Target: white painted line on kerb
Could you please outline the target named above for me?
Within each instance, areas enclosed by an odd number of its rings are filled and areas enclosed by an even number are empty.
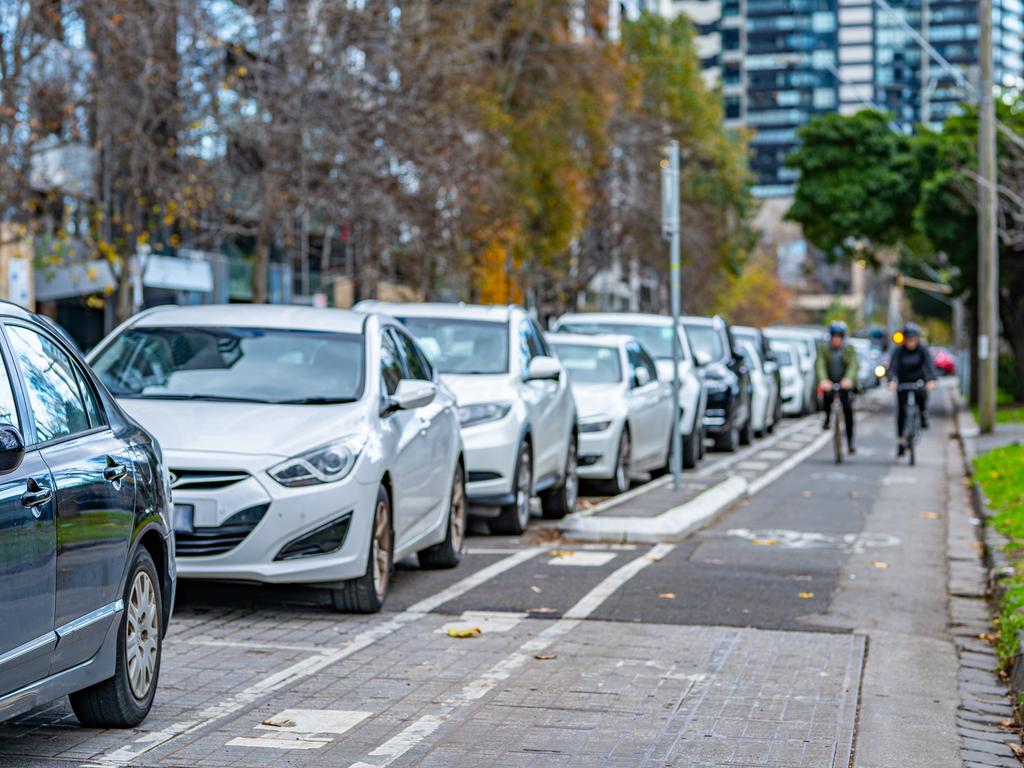
[[[160,730],[144,734],[133,742],[83,764],[100,768],[119,768],[127,765],[142,755],[178,737],[194,732],[243,709],[268,694],[312,676],[324,669],[368,647],[451,600],[456,598],[535,557],[544,551],[545,547],[532,547],[518,552],[476,572],[445,589],[414,604],[404,611],[357,633],[342,646],[328,648],[301,660],[253,684],[222,702],[206,707],[198,712],[193,719],[174,723]]]
[[[545,650],[556,640],[565,635],[591,615],[614,593],[637,574],[652,563],[661,560],[675,547],[671,544],[658,544],[647,553],[630,561],[608,576],[583,597],[558,620],[468,684],[458,693],[442,702],[437,711],[423,716],[368,754],[370,760],[355,763],[349,768],[384,768],[414,748],[432,735],[459,710],[478,700],[497,687],[536,654]]]

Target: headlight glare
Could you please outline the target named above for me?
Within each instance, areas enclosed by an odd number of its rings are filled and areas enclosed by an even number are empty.
[[[511,409],[511,403],[484,403],[460,406],[458,410],[460,425],[465,428],[479,424],[499,420],[505,417]]]
[[[268,474],[279,483],[288,487],[299,487],[340,481],[351,472],[366,439],[364,435],[353,435],[334,441],[293,457],[268,470]]]

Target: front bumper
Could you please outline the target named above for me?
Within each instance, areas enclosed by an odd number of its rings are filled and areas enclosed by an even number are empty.
[[[467,476],[466,492],[469,502],[474,505],[495,507],[514,503],[513,489],[515,469],[522,437],[520,426],[511,414],[502,419],[462,429]]]
[[[335,483],[297,488],[282,487],[264,473],[250,466],[248,477],[223,488],[208,490],[187,489],[173,492],[174,504],[192,506],[195,532],[208,532],[221,526],[235,513],[256,506],[268,506],[262,518],[240,542],[223,553],[198,556],[177,555],[178,577],[282,583],[332,583],[362,576],[366,570],[368,546],[378,487],[377,483],[363,483],[357,478],[358,468],[343,480]],[[288,544],[348,513],[352,516],[339,549],[332,552],[284,560],[274,560]],[[171,466],[209,469],[213,467],[198,467],[194,457],[170,455]],[[183,542],[187,535],[177,534]]]
[[[708,391],[707,404],[703,422],[709,435],[715,435],[725,433],[731,430],[733,426],[733,420],[734,400],[729,389],[719,391]]]
[[[580,479],[596,479],[601,480],[610,479],[614,476],[618,461],[618,454],[622,424],[617,422],[612,422],[608,429],[598,432],[580,432],[579,437],[579,448],[577,474]]]

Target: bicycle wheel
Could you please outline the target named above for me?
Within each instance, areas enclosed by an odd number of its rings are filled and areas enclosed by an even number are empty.
[[[841,422],[842,418],[841,410],[833,408],[833,438],[834,458],[835,464],[841,464],[843,460],[843,430]]]
[[[907,441],[909,460],[909,465],[913,467],[916,463],[916,445],[918,429],[919,414],[915,405],[910,415],[907,433]]]

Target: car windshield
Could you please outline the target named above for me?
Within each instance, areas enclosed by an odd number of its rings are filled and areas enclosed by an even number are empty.
[[[672,339],[673,335],[671,326],[606,322],[571,321],[558,324],[558,330],[566,333],[597,334],[620,334],[633,336],[640,341],[656,359],[672,359],[673,355],[672,346]],[[685,360],[686,356],[677,340],[680,357]]]
[[[610,384],[622,382],[622,373],[618,349],[580,344],[575,344],[553,341],[552,347],[568,372],[572,382],[576,384]]]
[[[466,320],[462,319],[413,316],[398,318],[417,339],[421,347],[437,371],[443,374],[503,374],[509,371],[509,331],[507,322]]]
[[[725,357],[725,351],[721,334],[713,326],[700,324],[685,324],[686,330],[696,354],[707,361],[720,360]]]
[[[299,330],[217,327],[137,327],[124,332],[99,354],[92,366],[116,397],[305,404],[320,404],[356,401],[363,391],[363,340],[362,335]]]

